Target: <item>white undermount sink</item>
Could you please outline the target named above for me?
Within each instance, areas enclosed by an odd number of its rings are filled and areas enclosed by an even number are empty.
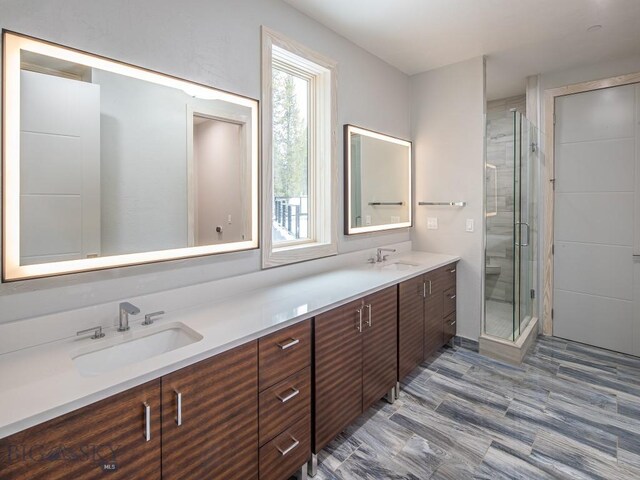
[[[389,264],[385,265],[381,267],[383,270],[387,270],[402,271],[410,270],[418,266],[419,265],[399,261]]]
[[[95,376],[128,365],[136,363],[199,341],[204,337],[184,324],[177,322],[165,325],[149,327],[151,331],[138,331],[132,334],[128,333],[121,338],[111,338],[102,342],[100,347],[91,346],[74,354],[73,361],[79,372],[84,376]]]

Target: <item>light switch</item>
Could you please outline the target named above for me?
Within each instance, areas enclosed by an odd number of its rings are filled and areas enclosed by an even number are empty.
[[[231,224],[232,222],[232,216],[230,213],[228,216],[228,221],[227,219],[228,224]]]
[[[472,219],[466,219],[466,226],[465,228],[466,232],[474,232],[474,220]]]
[[[365,225],[367,225],[367,226],[371,225],[371,217],[370,215],[366,215],[365,218]]]
[[[427,220],[427,229],[431,229],[433,230],[438,229],[438,218],[436,217],[428,217]]]

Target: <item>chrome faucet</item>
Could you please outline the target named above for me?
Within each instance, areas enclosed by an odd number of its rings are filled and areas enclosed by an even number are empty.
[[[129,330],[129,315],[135,315],[140,313],[140,309],[134,305],[128,302],[123,302],[119,304],[119,328],[117,329],[119,332],[123,332]]]
[[[387,257],[387,255],[383,255],[382,252],[396,252],[396,249],[383,248],[379,248],[377,249],[376,262],[378,262],[379,263],[385,261]]]

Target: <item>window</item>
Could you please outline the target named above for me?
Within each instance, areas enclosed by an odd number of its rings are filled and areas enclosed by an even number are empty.
[[[263,264],[265,268],[337,254],[336,202],[335,117],[335,63],[314,52],[263,27],[263,206]]]

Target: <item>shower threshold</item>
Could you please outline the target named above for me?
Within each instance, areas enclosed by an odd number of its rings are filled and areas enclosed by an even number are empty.
[[[535,343],[539,330],[537,317],[533,317],[528,323],[526,327],[515,341],[510,340],[485,334],[482,334],[479,339],[479,353],[483,355],[517,365],[521,363],[523,359],[531,348]]]

